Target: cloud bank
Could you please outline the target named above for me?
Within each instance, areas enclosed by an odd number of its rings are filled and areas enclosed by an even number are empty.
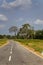
[[[6,8],[14,8],[12,7],[16,8],[14,7],[26,8],[31,6],[32,2],[32,0],[16,0],[12,2],[8,3],[8,2],[5,1],[7,0],[3,0],[3,2],[1,6],[1,7]]]

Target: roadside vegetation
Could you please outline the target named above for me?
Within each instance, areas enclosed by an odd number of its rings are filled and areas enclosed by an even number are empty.
[[[41,53],[43,52],[43,40],[37,39],[16,39],[16,41],[20,42],[22,44],[34,49],[34,51],[37,51]]]
[[[0,46],[1,46],[7,43],[7,39],[0,39]]]
[[[27,23],[25,24],[24,24],[20,27],[15,26],[11,26],[8,30],[10,34],[11,32],[11,35],[0,35],[0,39],[3,39],[1,40],[0,41],[0,45],[4,44],[6,41],[7,40],[3,40],[4,38],[9,39],[15,39],[15,40],[20,42],[25,45],[27,45],[27,46],[32,48],[36,51],[41,52],[39,53],[43,52],[43,30],[35,30],[35,28],[31,25]],[[14,35],[12,35],[13,32]]]

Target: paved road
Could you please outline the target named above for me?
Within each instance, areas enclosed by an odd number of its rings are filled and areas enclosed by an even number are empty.
[[[40,58],[31,52],[26,49],[18,43],[13,41],[9,41],[9,42],[10,43],[5,46],[1,48],[0,49],[0,65],[43,65],[43,59]]]

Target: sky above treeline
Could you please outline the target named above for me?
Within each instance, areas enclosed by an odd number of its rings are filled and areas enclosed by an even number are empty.
[[[28,23],[33,26],[35,30],[42,29],[43,29],[43,0],[0,0],[0,34],[9,34],[9,33],[8,29],[12,26],[22,27],[20,26],[26,23]]]

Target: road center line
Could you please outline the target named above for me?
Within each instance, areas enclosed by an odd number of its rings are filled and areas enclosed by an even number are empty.
[[[11,57],[13,46],[11,46],[10,55],[8,60],[9,60],[10,63],[12,57]]]
[[[11,56],[9,56],[9,63],[11,60]]]
[[[10,55],[8,61],[9,59],[9,63],[11,61],[11,57],[13,46],[11,48]]]

